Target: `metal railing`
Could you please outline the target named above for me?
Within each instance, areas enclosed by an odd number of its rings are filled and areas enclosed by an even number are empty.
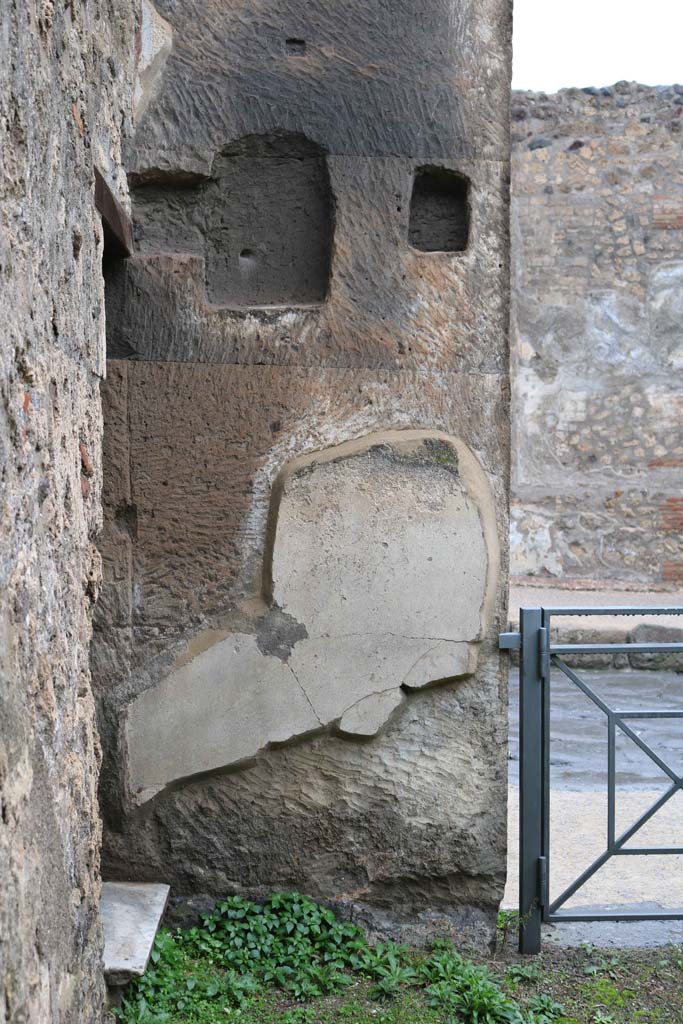
[[[683,709],[661,710],[615,709],[609,706],[564,659],[575,654],[611,653],[648,654],[683,652],[683,643],[627,643],[553,644],[550,639],[551,618],[559,616],[683,616],[683,607],[627,607],[584,608],[566,607],[521,609],[520,614],[520,632],[500,634],[500,648],[520,650],[520,806],[519,847],[520,853],[519,952],[531,954],[541,950],[541,922],[683,920],[683,909],[650,913],[631,910],[574,911],[560,908],[612,857],[657,854],[683,854],[682,847],[624,846],[683,786],[683,779],[627,723],[634,719],[683,718]],[[607,717],[607,842],[605,850],[554,901],[549,898],[550,832],[550,672],[553,664]],[[616,836],[616,742],[617,728],[631,739],[669,779],[671,784],[664,794],[623,833]]]

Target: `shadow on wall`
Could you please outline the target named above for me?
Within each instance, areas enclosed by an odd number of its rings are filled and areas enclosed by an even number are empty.
[[[320,147],[299,134],[279,132],[243,137],[222,150],[215,160],[210,177],[190,176],[180,181],[158,174],[137,187],[135,194],[138,242],[146,253],[170,251],[197,254],[204,257],[206,298],[210,305],[235,309],[317,304],[324,301],[328,291],[334,223],[334,207],[326,158]]]

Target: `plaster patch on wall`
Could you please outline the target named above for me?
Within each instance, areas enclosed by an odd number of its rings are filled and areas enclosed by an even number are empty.
[[[493,500],[482,468],[461,441],[425,431],[396,431],[375,435],[296,459],[285,467],[273,486],[263,590],[270,609],[254,622],[254,633],[232,633],[207,647],[193,638],[197,656],[180,660],[167,677],[135,699],[129,708],[128,731],[131,789],[142,803],[166,786],[199,774],[242,765],[267,748],[331,727],[350,737],[369,738],[377,734],[403,702],[407,691],[473,674],[479,646],[490,617],[499,566]]]
[[[650,294],[653,340],[659,351],[663,353],[669,366],[677,371],[683,368],[683,263],[677,262],[662,265],[653,269],[650,276]]]
[[[534,512],[525,507],[511,507],[510,535],[510,544],[514,547],[516,560],[516,570],[521,573],[531,575],[540,574],[554,576],[560,576],[562,572],[562,561],[560,552],[556,549],[554,532],[552,528],[552,519]]]

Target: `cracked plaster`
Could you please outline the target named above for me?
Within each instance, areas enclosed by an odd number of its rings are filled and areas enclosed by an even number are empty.
[[[352,739],[375,737],[405,700],[405,692],[472,674],[488,616],[498,560],[492,499],[482,469],[461,442],[421,431],[377,435],[296,460],[284,468],[273,489],[270,544],[263,588],[272,606],[254,625],[254,634],[234,631],[201,650],[132,702],[128,719],[131,786],[138,802],[145,802],[166,786],[196,775],[242,765],[271,745],[286,743],[329,727]]]

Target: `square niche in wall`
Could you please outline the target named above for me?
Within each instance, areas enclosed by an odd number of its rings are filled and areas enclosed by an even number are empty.
[[[446,168],[429,166],[416,169],[410,206],[409,241],[413,248],[426,252],[463,252],[467,250],[470,228],[469,180],[464,176]]]
[[[211,195],[215,208],[206,223],[205,254],[207,299],[214,305],[237,308],[316,304],[323,302],[327,296],[334,220],[333,203],[325,154],[302,136],[283,134],[245,137],[222,152],[213,166]]]

